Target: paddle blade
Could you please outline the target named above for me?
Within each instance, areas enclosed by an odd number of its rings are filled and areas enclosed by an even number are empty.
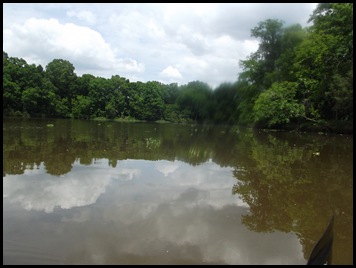
[[[329,221],[327,228],[322,236],[314,247],[308,260],[307,265],[323,265],[327,264],[330,265],[332,260],[332,253],[333,237],[333,233],[334,215],[332,215]]]

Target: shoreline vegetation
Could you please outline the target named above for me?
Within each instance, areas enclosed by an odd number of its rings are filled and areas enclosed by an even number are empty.
[[[353,134],[353,3],[319,3],[309,18],[311,26],[303,28],[300,24],[285,26],[283,21],[276,19],[269,19],[260,22],[251,31],[251,36],[259,40],[258,50],[240,62],[241,72],[234,83],[223,83],[214,89],[204,82],[196,80],[180,86],[176,83],[166,84],[157,81],[135,82],[115,74],[110,78],[97,77],[91,74],[76,75],[73,63],[63,59],[53,59],[44,69],[41,65],[29,64],[22,58],[11,57],[3,50],[3,117],[41,118],[72,118],[92,120],[111,120],[123,122],[167,122],[185,124],[206,124],[248,127],[260,129],[347,134]]]
[[[223,125],[219,124],[219,126],[224,126],[237,129],[242,128],[248,128],[256,130],[265,131],[280,131],[306,133],[317,133],[323,135],[332,134],[349,135],[353,135],[353,123],[351,122],[346,123],[342,121],[341,122],[335,121],[333,122],[327,122],[318,124],[310,122],[305,122],[301,124],[293,124],[285,125],[279,128],[257,127],[254,125],[246,125],[242,126],[236,125]],[[175,122],[163,120],[150,121],[146,120],[140,120],[130,117],[109,119],[104,117],[95,117],[97,118],[86,119],[99,122],[112,122],[135,123],[146,123],[167,124],[190,125],[216,125],[216,124],[192,122]],[[54,119],[68,119],[66,120],[77,119],[75,118],[69,118],[41,117],[34,117],[12,116],[5,116],[2,118],[31,119],[44,119],[50,122]],[[46,126],[51,127],[55,127],[51,122]]]

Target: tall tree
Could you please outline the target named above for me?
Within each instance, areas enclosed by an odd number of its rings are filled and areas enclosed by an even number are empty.
[[[279,57],[281,53],[281,39],[283,31],[283,21],[271,19],[264,20],[266,21],[259,22],[258,26],[254,27],[251,31],[251,36],[261,39],[258,50],[250,55],[247,60],[242,60],[240,63],[243,69],[245,74],[249,79],[250,82],[255,84],[259,89],[263,91],[270,87],[274,81],[275,76],[274,74],[276,67],[276,62]]]
[[[57,93],[62,99],[65,98],[69,100],[69,106],[74,95],[74,91],[76,83],[77,76],[74,71],[75,69],[72,63],[66,60],[60,59],[55,59],[46,65],[46,75],[48,78],[57,89]]]
[[[223,83],[214,90],[212,94],[212,101],[211,105],[213,116],[213,122],[220,124],[231,124],[236,123],[237,117],[237,110],[236,106],[237,102],[237,87],[236,83]]]
[[[307,34],[306,30],[302,28],[301,24],[295,24],[287,27],[283,29],[283,34],[281,38],[281,53],[279,57],[276,61],[276,76],[278,81],[285,81],[294,82],[297,80],[296,75],[296,71],[295,65],[290,63],[295,62],[296,54],[296,50],[299,45],[306,39]]]
[[[24,59],[20,58],[12,57],[8,57],[7,53],[3,51],[3,108],[4,114],[11,115],[15,112],[23,112],[24,106],[22,96],[23,92],[29,88],[42,88],[43,69],[41,65],[36,66],[35,64],[29,65]]]
[[[313,23],[309,30],[308,38],[301,44],[297,50],[296,66],[298,70],[297,74],[304,97],[319,113],[322,118],[329,120],[331,119],[352,120],[353,116],[353,14],[353,3],[320,3],[314,11],[310,19]]]
[[[270,72],[274,71],[275,67],[275,61],[278,59],[281,52],[281,41],[282,33],[283,21],[272,19],[268,19],[261,22],[255,27],[251,31],[251,36],[255,37],[260,39],[260,42],[257,54],[259,58],[265,61],[265,72]]]
[[[93,116],[98,117],[106,117],[105,107],[107,104],[111,99],[113,94],[113,90],[111,89],[109,80],[105,78],[99,77],[96,78],[91,80],[89,84],[89,95],[88,95],[91,101],[92,105],[92,110]]]
[[[188,109],[191,113],[191,119],[197,122],[201,122],[209,119],[209,111],[211,98],[212,94],[212,90],[209,85],[203,82],[199,81],[192,81],[182,88],[182,91],[177,100],[177,102],[182,110]]]

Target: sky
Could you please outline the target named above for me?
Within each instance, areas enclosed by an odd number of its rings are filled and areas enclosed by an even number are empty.
[[[39,64],[45,68],[48,63],[55,59],[68,60],[75,68],[75,73],[79,76],[86,74],[107,78],[116,75],[127,78],[132,82],[158,81],[165,84],[176,83],[183,85],[193,81],[205,82],[214,89],[223,83],[232,83],[236,81],[241,70],[239,63],[258,49],[259,40],[251,36],[251,29],[257,26],[259,22],[269,19],[276,19],[284,21],[284,26],[298,23],[304,27],[311,26],[307,21],[318,4],[314,3],[147,3],[3,3],[3,50],[11,57],[24,58],[28,64]]]

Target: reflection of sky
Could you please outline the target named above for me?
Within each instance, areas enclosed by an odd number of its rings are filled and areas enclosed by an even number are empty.
[[[128,160],[120,161],[115,168],[110,167],[107,160],[102,159],[89,166],[83,166],[76,161],[71,172],[61,177],[55,177],[46,173],[42,164],[38,169],[26,171],[24,175],[9,175],[3,178],[4,222],[4,238],[21,242],[18,251],[22,252],[23,245],[29,243],[45,252],[63,256],[62,260],[51,263],[68,261],[93,264],[130,263],[172,264],[182,262],[186,264],[203,263],[238,264],[304,264],[298,240],[294,235],[281,233],[259,234],[247,230],[241,223],[240,215],[247,214],[248,208],[236,195],[232,195],[232,187],[236,180],[232,175],[232,168],[223,168],[210,161],[195,167],[180,161],[158,161]],[[4,262],[11,261],[10,256],[4,248]],[[4,241],[5,247],[10,243]],[[49,240],[56,242],[47,244]],[[36,256],[42,256],[37,251]]]
[[[88,205],[95,203],[100,195],[105,193],[107,187],[117,181],[124,186],[127,181],[155,186],[155,195],[159,194],[158,200],[152,202],[158,204],[180,194],[190,187],[195,187],[205,192],[199,199],[200,204],[208,204],[215,207],[221,207],[228,204],[234,204],[241,201],[235,196],[227,195],[235,181],[232,177],[230,168],[221,168],[211,161],[194,168],[187,164],[177,161],[159,161],[129,160],[119,162],[117,168],[109,168],[108,161],[101,160],[90,166],[82,166],[76,161],[71,172],[60,177],[53,177],[46,173],[42,164],[38,169],[26,170],[24,175],[9,175],[3,178],[4,191],[2,196],[11,202],[20,203],[26,210],[43,210],[51,213],[56,206],[65,209]]]
[[[67,209],[78,206],[83,206],[95,203],[97,199],[105,190],[111,179],[111,175],[101,169],[95,169],[91,167],[84,169],[80,169],[60,177],[53,177],[45,173],[43,164],[36,170],[26,171],[24,176],[13,175],[3,178],[3,197],[7,199],[11,202],[19,203],[27,210],[43,210],[47,212],[52,212],[55,207]]]

